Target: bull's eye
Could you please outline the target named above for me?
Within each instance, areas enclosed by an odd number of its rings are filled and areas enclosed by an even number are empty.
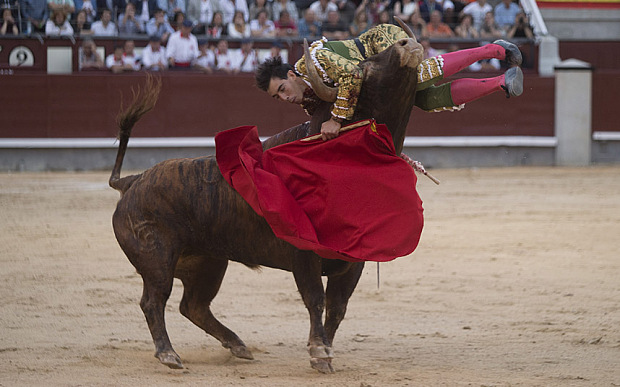
[[[406,46],[408,42],[405,40],[401,40],[400,43],[400,45],[404,47],[405,46]]]

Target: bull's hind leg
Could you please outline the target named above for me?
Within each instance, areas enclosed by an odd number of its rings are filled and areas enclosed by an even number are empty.
[[[313,368],[323,373],[330,373],[334,372],[331,362],[333,355],[331,348],[331,343],[328,339],[324,328],[322,318],[325,305],[325,294],[321,277],[321,259],[311,252],[303,251],[299,251],[293,261],[293,273],[299,291],[310,316],[310,332],[308,342],[308,349],[311,359],[310,361]]]
[[[232,331],[222,324],[215,318],[210,309],[211,302],[217,294],[219,290],[229,262],[225,260],[215,260],[202,257],[187,258],[187,264],[181,259],[176,275],[183,282],[184,292],[180,307],[180,312],[196,325],[221,342],[222,346],[229,349],[234,356],[245,359],[253,359],[252,353],[247,348],[243,341]]]
[[[179,356],[174,350],[168,336],[165,324],[165,305],[171,293],[173,282],[173,277],[172,273],[163,272],[164,270],[159,271],[151,270],[141,272],[144,284],[142,297],[140,304],[144,314],[156,348],[155,356],[159,359],[161,363],[171,368],[178,369],[184,368]]]

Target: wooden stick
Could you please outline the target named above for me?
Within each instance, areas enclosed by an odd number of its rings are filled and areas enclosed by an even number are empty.
[[[340,133],[353,129],[370,124],[370,120],[365,120],[363,121],[357,122],[340,128],[338,133]],[[312,136],[310,136],[302,139],[299,141],[311,141],[315,140],[320,139],[322,135],[321,134],[317,134]]]
[[[425,171],[424,174],[426,176],[430,179],[436,184],[439,185],[440,183],[441,182],[429,173]]]

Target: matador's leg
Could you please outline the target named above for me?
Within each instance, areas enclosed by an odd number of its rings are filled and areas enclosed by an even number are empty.
[[[504,60],[510,65],[520,65],[522,61],[522,56],[517,46],[512,43],[502,40],[496,40],[494,43],[475,48],[460,50],[440,55],[443,61],[443,71],[444,77],[450,76],[462,70],[477,61],[494,58]]]

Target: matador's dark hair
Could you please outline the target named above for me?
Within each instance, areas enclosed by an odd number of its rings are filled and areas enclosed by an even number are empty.
[[[256,84],[262,91],[267,91],[271,79],[274,78],[286,79],[288,71],[294,69],[291,65],[287,63],[283,63],[281,56],[277,56],[272,58],[267,59],[266,61],[259,65],[255,73],[255,78]]]

